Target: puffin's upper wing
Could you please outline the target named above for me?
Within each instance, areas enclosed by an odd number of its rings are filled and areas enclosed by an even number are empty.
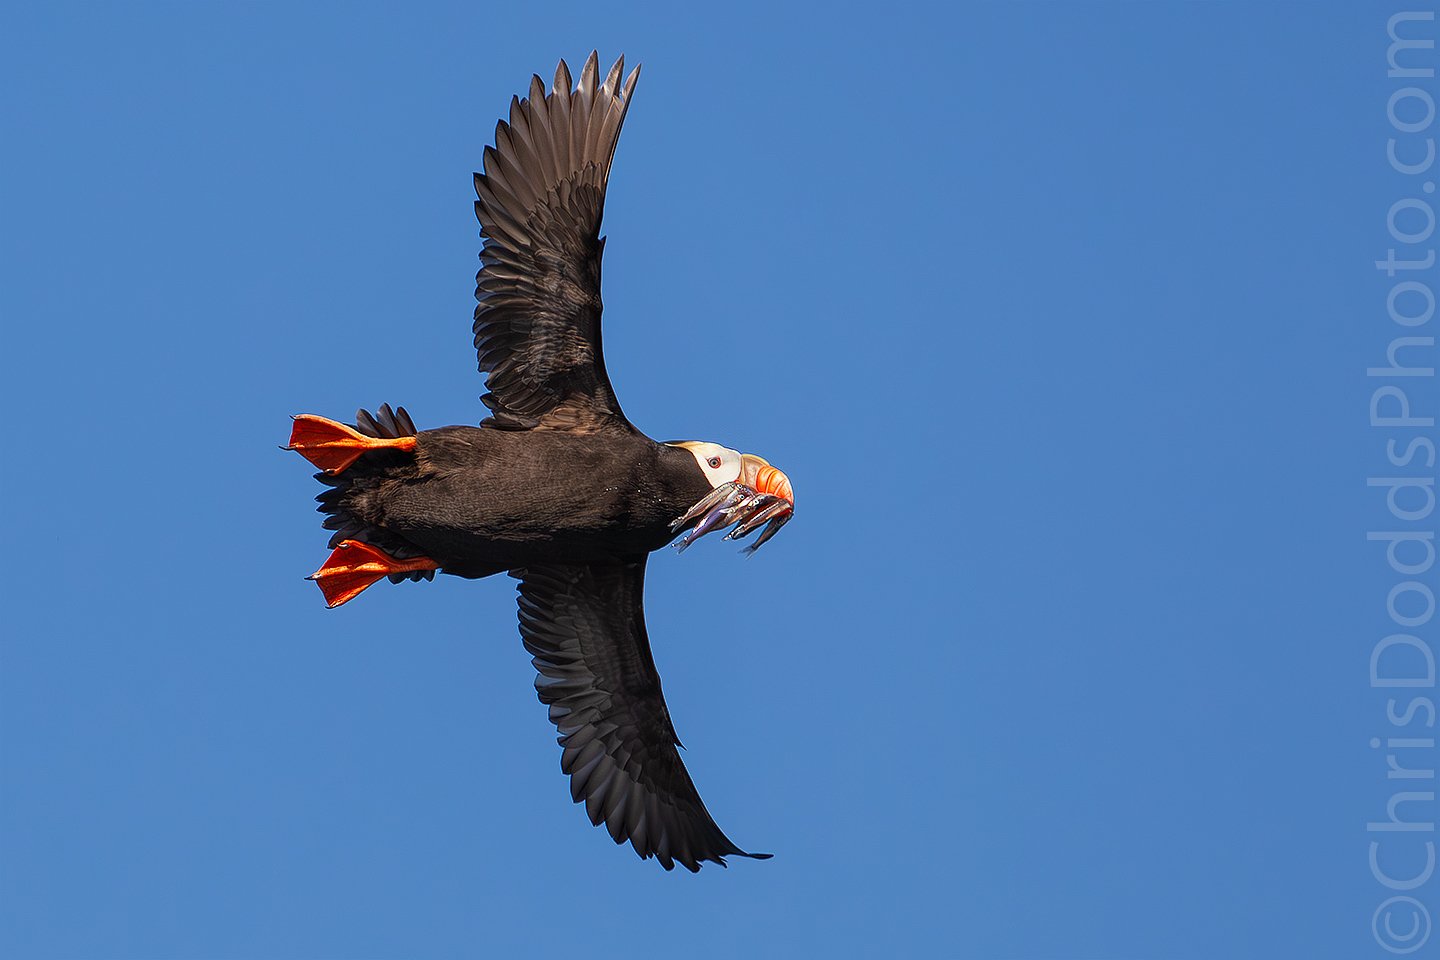
[[[535,686],[560,734],[562,770],[570,776],[574,802],[584,801],[592,824],[604,824],[617,844],[628,839],[641,858],[657,857],[667,871],[677,862],[694,872],[706,860],[724,864],[723,856],[768,857],[743,852],[723,834],[706,809],[676,750],[678,743],[663,696],[644,625],[642,601],[645,562],[586,566],[532,566],[514,573],[520,577],[520,630],[539,674]]]
[[[607,378],[601,347],[601,262],[603,246],[599,233],[610,164],[639,72],[638,67],[620,84],[625,58],[616,61],[603,83],[599,83],[597,54],[591,52],[573,92],[568,66],[561,60],[549,95],[539,77],[533,77],[528,99],[512,98],[509,122],[498,122],[494,146],[484,150],[484,172],[475,174],[476,209],[484,242],[477,281],[474,337],[481,371],[486,374],[489,393],[482,398],[493,414],[487,423],[509,429],[557,429],[591,433],[608,422],[626,422]]]

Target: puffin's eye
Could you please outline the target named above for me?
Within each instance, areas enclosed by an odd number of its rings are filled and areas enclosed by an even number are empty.
[[[713,469],[718,469],[722,463],[721,457],[713,456],[707,460],[709,466]]]

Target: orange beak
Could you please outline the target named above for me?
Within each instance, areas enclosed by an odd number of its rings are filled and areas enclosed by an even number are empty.
[[[741,472],[738,482],[760,493],[767,494],[782,498],[793,506],[794,502],[793,490],[787,476],[762,458],[751,454],[743,454],[741,458]]]

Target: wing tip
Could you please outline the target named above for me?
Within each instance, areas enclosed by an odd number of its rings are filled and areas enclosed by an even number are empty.
[[[530,89],[530,99],[536,99],[536,91],[540,89],[542,97],[552,97],[560,93],[589,93],[603,92],[628,102],[642,69],[643,63],[636,62],[629,73],[625,74],[626,55],[621,53],[606,73],[604,80],[600,81],[598,49],[593,48],[583,63],[578,80],[573,77],[566,58],[561,58],[558,62],[554,76],[547,94],[543,79],[537,74],[532,74]],[[622,75],[625,79],[619,82]]]

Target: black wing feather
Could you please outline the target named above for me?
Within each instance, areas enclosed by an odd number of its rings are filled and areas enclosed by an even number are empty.
[[[560,734],[562,770],[571,777],[572,800],[584,804],[592,824],[604,825],[617,844],[628,840],[642,858],[656,857],[668,871],[677,862],[695,872],[704,860],[724,864],[724,856],[768,857],[744,852],[725,836],[707,811],[676,749],[678,745],[651,652],[643,618],[644,559],[632,563],[584,566],[534,566],[513,572],[519,579],[520,630],[538,672],[536,688]]]
[[[485,423],[508,429],[548,429],[593,432],[617,423],[628,426],[605,372],[601,342],[601,259],[604,246],[599,234],[610,165],[639,72],[637,66],[621,85],[624,57],[617,61],[601,84],[596,53],[591,52],[574,90],[568,67],[562,59],[548,95],[539,76],[533,78],[527,99],[512,98],[509,120],[497,124],[494,146],[484,148],[484,172],[475,174],[476,210],[484,240],[477,282],[474,339],[480,371],[486,375],[488,392],[482,399],[493,414]]]

